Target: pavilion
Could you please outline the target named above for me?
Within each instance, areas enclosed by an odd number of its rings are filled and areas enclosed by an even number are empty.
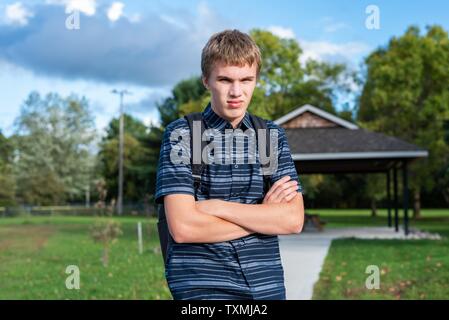
[[[394,208],[394,224],[396,233],[399,229],[399,223],[398,210],[399,206],[398,195],[398,170],[402,170],[403,196],[402,194],[404,215],[403,219],[405,235],[409,234],[408,203],[409,199],[408,180],[408,167],[410,163],[424,157],[428,157],[428,151],[398,138],[361,128],[354,124],[316,107],[309,105],[304,105],[279,118],[274,122],[285,129],[292,155],[299,175],[303,174],[368,173],[385,173],[387,177],[388,221],[388,226],[392,227],[392,220],[391,209]],[[391,199],[391,179],[393,183],[393,199]]]

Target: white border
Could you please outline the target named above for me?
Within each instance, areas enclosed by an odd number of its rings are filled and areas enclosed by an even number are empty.
[[[390,152],[351,152],[329,153],[312,153],[304,154],[298,153],[292,154],[292,158],[294,161],[303,160],[326,160],[349,159],[359,159],[382,158],[407,158],[428,157],[428,151],[392,151]]]

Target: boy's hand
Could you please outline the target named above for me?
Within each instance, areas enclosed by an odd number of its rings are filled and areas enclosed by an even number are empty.
[[[294,180],[290,180],[290,176],[285,176],[274,183],[270,189],[264,197],[263,204],[278,203],[283,203],[288,202],[294,198],[297,192],[297,186],[298,182]]]

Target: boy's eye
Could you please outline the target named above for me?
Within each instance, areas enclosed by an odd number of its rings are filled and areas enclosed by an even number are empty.
[[[229,79],[220,79],[217,81],[226,83],[230,83],[233,82]],[[245,83],[249,83],[253,80],[249,79],[243,79],[242,82]]]

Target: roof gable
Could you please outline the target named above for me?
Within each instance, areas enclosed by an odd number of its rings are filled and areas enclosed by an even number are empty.
[[[280,125],[285,128],[311,128],[334,127],[340,127],[353,130],[358,128],[358,126],[334,115],[330,113],[308,104],[307,104],[294,110],[280,118],[274,121],[278,125]]]

